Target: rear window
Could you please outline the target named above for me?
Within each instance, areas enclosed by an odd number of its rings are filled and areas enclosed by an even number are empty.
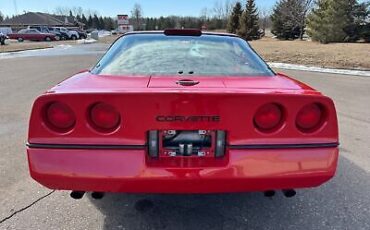
[[[117,41],[112,46],[92,71],[94,74],[107,75],[180,75],[215,76],[273,76],[274,74],[255,52],[249,47],[248,43],[241,39],[236,37],[213,35],[203,35],[198,37],[192,36],[168,36],[159,34],[133,34],[124,36]]]

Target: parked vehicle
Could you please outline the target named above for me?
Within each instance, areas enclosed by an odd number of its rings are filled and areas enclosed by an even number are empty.
[[[286,197],[295,196],[295,190],[319,186],[328,181],[335,175],[339,154],[337,114],[333,100],[312,88],[283,74],[275,73],[255,52],[246,41],[232,34],[203,32],[199,30],[184,30],[173,29],[164,31],[127,33],[116,41],[94,68],[75,75],[42,94],[33,105],[30,121],[27,149],[31,177],[50,189],[72,190],[72,198],[81,198],[86,191],[93,191],[93,197],[102,197],[104,192],[159,193],[218,193],[260,191],[269,196],[275,194],[275,190],[282,190]]]
[[[52,27],[57,31],[63,33],[67,35],[67,39],[74,40],[75,40],[79,39],[79,35],[78,32],[71,30],[71,31],[64,27]]]
[[[6,36],[8,34],[14,33],[13,32],[12,30],[11,27],[0,27],[0,33],[1,33]]]
[[[35,29],[39,31],[39,32],[46,33],[51,33],[55,35],[55,39],[57,40],[61,40],[61,36],[62,37],[60,32],[54,31],[50,31],[48,27],[46,26],[29,26],[28,29]]]
[[[67,32],[63,31],[61,31],[53,27],[48,27],[49,31],[52,33],[56,34],[60,34],[60,40],[68,40],[69,38],[69,36]]]
[[[56,40],[55,35],[51,33],[43,33],[35,29],[23,29],[16,33],[8,34],[8,37],[11,39],[15,39],[21,42],[25,40],[36,41],[52,41]]]
[[[80,29],[67,29],[70,31],[74,31],[78,33],[79,37],[79,39],[86,39],[87,37],[87,33],[84,31]]]
[[[7,36],[1,32],[0,33],[0,45],[5,45],[5,41],[7,38]]]

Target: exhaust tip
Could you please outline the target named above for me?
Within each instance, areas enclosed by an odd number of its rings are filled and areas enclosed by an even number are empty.
[[[103,198],[105,194],[101,192],[93,192],[91,195],[93,199],[99,200]]]
[[[70,194],[71,198],[78,200],[78,199],[82,199],[85,193],[84,191],[72,191]]]
[[[268,190],[270,191],[265,191],[264,194],[265,197],[270,197],[268,198],[275,196],[276,192],[273,190]]]
[[[285,197],[290,198],[294,197],[296,195],[296,191],[293,189],[287,189],[289,190],[284,190],[282,191]]]

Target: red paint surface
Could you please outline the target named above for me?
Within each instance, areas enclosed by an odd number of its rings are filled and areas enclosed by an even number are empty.
[[[226,158],[215,160],[203,159],[178,158],[168,159],[164,161],[148,160],[145,150],[64,150],[28,149],[31,174],[33,178],[45,186],[52,189],[91,191],[147,193],[204,193],[227,192],[262,191],[273,189],[302,188],[319,186],[334,176],[338,157],[338,148],[327,148],[325,149],[259,150],[228,150]]]
[[[55,36],[54,34],[44,33],[14,33],[12,34],[8,34],[8,37],[11,39],[18,39],[20,38],[24,40],[39,41],[45,41],[47,37],[54,41],[56,40]]]
[[[83,72],[61,83],[38,98],[33,107],[30,122],[28,143],[37,144],[135,145],[146,145],[148,130],[225,130],[227,134],[227,145],[338,143],[338,129],[336,111],[332,100],[304,84],[282,75],[271,77],[218,77],[176,76],[156,77],[134,76],[121,77],[109,76],[95,76],[87,72]],[[123,192],[195,193],[257,191],[272,189],[314,187],[330,179],[335,173],[338,156],[338,148],[319,149],[259,150],[228,150],[226,156],[220,160],[212,159],[182,158],[151,161],[146,158],[146,150],[70,150],[28,149],[31,176],[42,184],[53,189]],[[76,123],[73,129],[67,133],[58,133],[48,128],[42,119],[44,106],[57,100],[69,106],[75,113]],[[120,113],[121,122],[118,128],[110,133],[100,132],[90,125],[87,119],[89,108],[99,102],[109,103]],[[253,120],[256,112],[261,106],[268,103],[278,103],[283,110],[284,121],[278,129],[268,133],[262,133],[255,128]],[[296,116],[303,107],[312,103],[319,103],[325,110],[325,120],[320,128],[311,133],[302,133],[296,126]],[[220,122],[157,122],[156,117],[160,115],[198,116],[197,115],[220,116]],[[189,87],[176,84],[177,80],[188,79],[201,82],[197,85]]]

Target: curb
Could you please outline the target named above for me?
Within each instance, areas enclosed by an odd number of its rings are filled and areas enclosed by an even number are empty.
[[[354,70],[348,69],[342,69],[326,68],[309,66],[293,64],[268,62],[268,65],[273,68],[283,69],[292,70],[296,70],[313,72],[326,73],[332,74],[349,75],[353,76],[370,77],[370,70],[360,70],[352,69]]]

